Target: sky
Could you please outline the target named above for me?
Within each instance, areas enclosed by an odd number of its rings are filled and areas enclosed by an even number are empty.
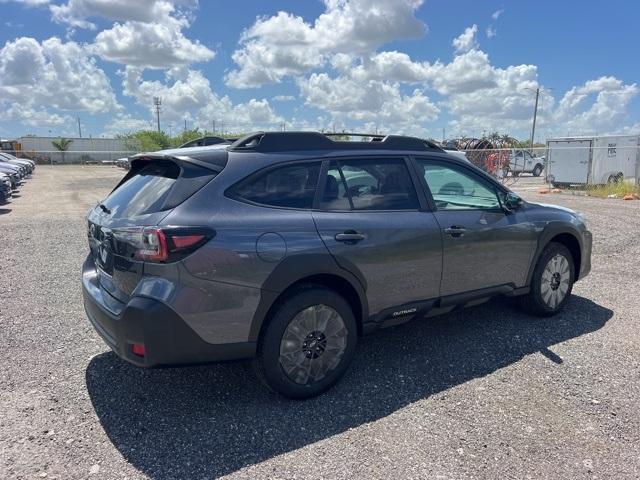
[[[0,137],[11,138],[25,135],[78,136],[78,120],[84,136],[107,136],[156,127],[153,97],[161,98],[161,130],[174,134],[186,127],[235,133],[262,130],[328,130],[406,134],[435,138],[477,137],[496,131],[525,139],[530,136],[536,89],[540,88],[536,142],[553,136],[640,132],[640,66],[637,33],[640,2],[615,0],[602,1],[412,0],[91,0],[0,0]]]

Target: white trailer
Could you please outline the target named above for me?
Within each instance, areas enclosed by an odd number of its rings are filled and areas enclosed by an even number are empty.
[[[547,140],[547,180],[554,184],[604,184],[610,182],[625,181],[637,183],[640,176],[640,135],[617,135],[613,136],[567,137]]]

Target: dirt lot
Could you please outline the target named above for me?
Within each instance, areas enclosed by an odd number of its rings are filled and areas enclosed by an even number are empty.
[[[305,402],[286,401],[265,392],[244,363],[180,369],[139,370],[116,359],[86,321],[82,305],[79,272],[87,250],[83,217],[89,205],[105,195],[123,171],[105,167],[40,167],[11,205],[0,208],[0,478],[201,479],[228,475],[234,478],[640,478],[640,294],[640,201],[603,200],[562,194],[537,195],[535,179],[521,181],[516,187],[529,200],[556,203],[585,212],[595,237],[592,274],[574,287],[575,296],[563,314],[546,321],[524,316],[503,300],[461,312],[405,325],[367,337],[360,344],[354,364],[342,382],[327,394]]]

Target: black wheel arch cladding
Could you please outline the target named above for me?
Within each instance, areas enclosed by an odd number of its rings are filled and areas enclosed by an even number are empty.
[[[314,283],[332,289],[344,297],[349,304],[358,308],[352,308],[358,329],[361,334],[361,325],[368,317],[368,304],[366,298],[366,284],[361,272],[354,266],[352,271],[340,267],[332,256],[328,254],[308,254],[304,255],[293,255],[283,259],[271,273],[262,286],[260,301],[253,317],[248,341],[257,341],[264,325],[271,313],[272,308],[285,292],[294,285],[307,282]],[[348,285],[355,295],[349,295],[349,292],[343,292],[338,287]],[[332,278],[336,280],[336,285],[330,285]]]

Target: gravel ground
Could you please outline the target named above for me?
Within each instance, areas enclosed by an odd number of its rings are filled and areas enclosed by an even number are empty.
[[[640,202],[595,199],[563,194],[538,195],[534,178],[515,185],[527,199],[561,204],[587,213],[594,236],[593,272],[575,287],[575,295],[563,314],[543,321],[520,314],[505,300],[425,321],[417,321],[367,337],[360,343],[354,364],[342,382],[324,396],[304,402],[287,401],[264,392],[245,363],[176,369],[143,370],[127,365],[111,354],[86,320],[82,305],[78,272],[87,250],[83,216],[89,205],[104,195],[123,173],[107,167],[40,167],[12,204],[0,210],[0,478],[200,479],[224,476],[242,478],[640,478],[640,338],[636,324],[640,313]]]

